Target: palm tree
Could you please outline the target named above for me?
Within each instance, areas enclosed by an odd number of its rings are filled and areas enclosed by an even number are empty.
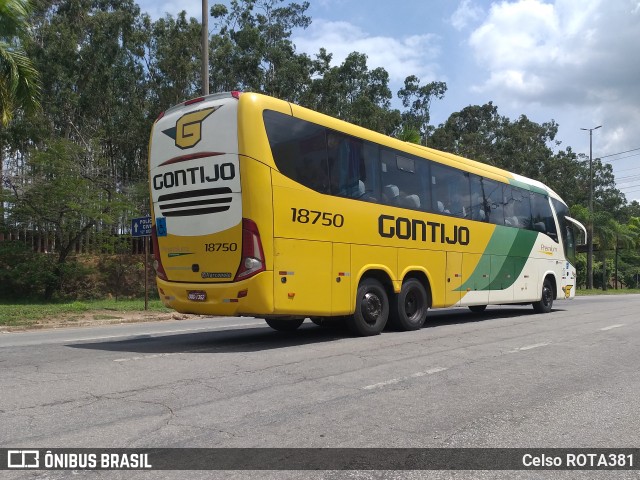
[[[29,33],[28,17],[30,12],[30,5],[28,0],[0,0],[0,125],[7,127],[16,110],[20,108],[29,111],[39,108],[40,86],[40,80],[38,72],[22,47],[21,42]]]
[[[634,248],[638,242],[638,236],[637,225],[640,221],[638,218],[632,218],[628,224],[621,224],[616,222],[616,232],[615,230],[616,239],[614,247],[615,249],[615,259],[614,263],[615,273],[614,277],[616,282],[615,287],[617,290],[619,281],[618,272],[618,264],[619,250],[622,249]]]
[[[420,145],[421,143],[421,138],[420,133],[417,129],[406,126],[402,126],[404,127],[396,134],[396,138],[403,141]]]

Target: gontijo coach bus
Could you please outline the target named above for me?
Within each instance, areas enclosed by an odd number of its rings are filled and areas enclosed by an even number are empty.
[[[532,304],[536,312],[550,312],[554,299],[575,296],[576,273],[574,262],[576,233],[585,227],[568,216],[568,208],[559,196],[541,183],[479,162],[398,140],[283,101],[259,94],[232,92],[193,99],[163,112],[154,124],[150,144],[149,169],[153,216],[153,235],[158,291],[165,305],[183,313],[259,316],[277,330],[294,330],[309,316],[316,324],[342,318],[356,335],[378,335],[389,321],[399,330],[416,330],[424,324],[429,308],[467,306],[478,313],[491,304]]]

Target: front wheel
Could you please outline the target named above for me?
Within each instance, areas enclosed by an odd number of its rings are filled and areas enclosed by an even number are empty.
[[[356,301],[355,314],[347,318],[347,325],[351,332],[360,336],[370,336],[380,334],[384,328],[387,322],[389,314],[389,300],[386,291],[383,286],[378,280],[371,278],[364,278],[358,286]]]
[[[553,303],[553,286],[551,281],[547,278],[545,278],[542,289],[541,300],[533,303],[533,308],[536,313],[548,313],[551,311]]]
[[[424,324],[426,319],[429,303],[428,295],[424,287],[420,281],[411,277],[403,283],[400,293],[392,299],[390,315],[390,321],[396,329],[403,331],[411,331],[420,329]]]
[[[284,332],[288,332],[293,331],[297,329],[301,326],[305,319],[265,319],[266,323],[275,330]]]

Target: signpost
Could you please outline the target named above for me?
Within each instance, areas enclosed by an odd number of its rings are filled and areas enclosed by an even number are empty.
[[[145,296],[145,311],[148,310],[148,239],[151,235],[152,227],[152,220],[150,216],[145,216],[147,217],[132,218],[131,229],[133,238],[143,237],[144,253],[144,274]]]

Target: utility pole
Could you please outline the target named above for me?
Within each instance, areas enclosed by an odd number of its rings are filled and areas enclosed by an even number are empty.
[[[582,128],[580,130],[589,131],[590,146],[589,165],[589,210],[590,216],[588,224],[589,229],[587,243],[588,248],[587,257],[587,289],[593,289],[593,233],[594,229],[593,224],[593,217],[594,213],[593,204],[593,180],[592,135],[593,130],[600,129],[602,125],[592,128]]]
[[[202,89],[203,95],[209,95],[209,74],[208,70],[209,64],[209,58],[208,19],[209,14],[208,9],[208,0],[202,0],[202,64],[201,68],[202,74]]]

